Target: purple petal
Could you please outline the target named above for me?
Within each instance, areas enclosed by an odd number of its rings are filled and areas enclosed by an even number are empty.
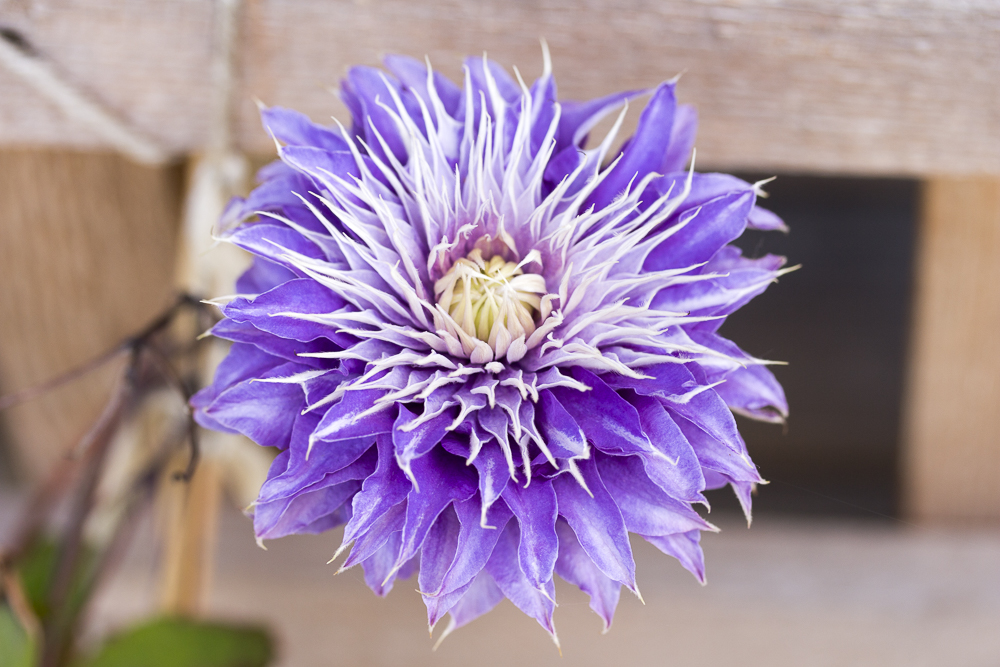
[[[700,583],[706,584],[704,558],[700,543],[701,532],[697,530],[687,532],[660,536],[642,536],[649,542],[666,554],[677,558],[685,569],[692,573]]]
[[[682,219],[694,216],[685,226],[661,243],[649,253],[643,266],[645,271],[655,271],[682,268],[708,261],[723,247],[741,235],[745,229],[748,215],[754,204],[755,196],[752,191],[728,193],[707,202],[696,209],[687,207],[677,215]]]
[[[461,525],[455,561],[451,564],[436,593],[448,593],[471,581],[477,572],[485,566],[503,529],[513,515],[504,502],[495,503],[490,509],[487,515],[487,521],[491,528],[485,528],[481,526],[480,499],[475,496],[467,500],[453,503]]]
[[[289,497],[305,489],[321,483],[325,485],[338,484],[345,481],[364,479],[375,472],[377,460],[376,448],[372,446],[375,437],[370,437],[326,443],[316,447],[312,452],[308,452],[308,436],[310,425],[316,423],[307,416],[299,416],[293,431],[289,450],[282,453],[287,465],[279,472],[273,465],[260,491],[258,503],[267,502]]]
[[[538,408],[536,412],[537,422],[540,433],[554,457],[564,458],[576,458],[586,455],[588,449],[586,436],[580,426],[567,411],[550,390],[542,390],[539,394]],[[567,392],[567,400],[572,402],[578,397],[571,392]]]
[[[416,554],[437,517],[454,501],[466,500],[476,492],[475,474],[467,468],[461,459],[444,452],[442,448],[433,448],[429,453],[413,461],[412,471],[420,486],[413,489],[407,497],[406,521],[403,530],[403,540],[397,565],[401,565]]]
[[[281,159],[287,164],[310,177],[316,182],[331,190],[341,192],[342,188],[336,180],[336,176],[349,183],[360,177],[360,171],[353,154],[345,148],[336,152],[310,146],[290,146],[282,148],[279,152]],[[299,195],[306,195],[304,191]]]
[[[555,528],[558,509],[556,495],[551,483],[543,479],[534,479],[526,488],[516,484],[509,484],[503,494],[504,500],[517,519],[520,530],[520,541],[518,549],[518,560],[520,568],[532,586],[540,589],[551,581],[558,552],[559,543]]]
[[[264,127],[277,140],[290,146],[312,146],[333,151],[346,151],[348,147],[344,139],[332,130],[313,123],[306,115],[296,111],[280,107],[270,107],[261,111],[261,116]]]
[[[359,66],[351,68],[341,88],[345,101],[354,113],[357,125],[355,129],[364,137],[370,150],[384,162],[387,162],[385,153],[376,136],[375,131],[383,139],[396,159],[405,164],[407,158],[406,149],[406,142],[400,133],[400,129],[385,106],[395,111],[395,106],[387,85],[397,84],[391,76],[387,76],[376,68]]]
[[[752,462],[747,454],[738,452],[727,446],[695,424],[680,416],[675,414],[673,418],[691,444],[703,467],[724,473],[734,481],[757,483],[763,481]]]
[[[775,214],[769,210],[755,206],[748,218],[748,227],[762,231],[777,231],[788,232],[789,230],[783,221]]]
[[[657,399],[645,396],[634,395],[628,399],[636,408],[639,414],[643,430],[662,456],[642,455],[645,471],[649,478],[668,494],[680,500],[691,502],[706,502],[702,494],[705,484],[701,466],[693,449],[678,427]]]
[[[364,578],[366,583],[377,596],[384,597],[391,591],[397,573],[393,569],[401,545],[401,532],[395,531],[388,539],[373,555],[361,563],[364,571]]]
[[[419,590],[426,593],[434,593],[440,591],[446,574],[451,567],[457,554],[461,524],[453,506],[450,506],[438,516],[427,534],[420,551],[422,565],[418,577]],[[428,604],[429,624],[432,628],[448,609],[432,609],[433,604]],[[430,599],[425,595],[425,603]]]
[[[191,404],[195,409],[195,418],[207,428],[235,432],[231,429],[226,428],[206,415],[204,411],[221,393],[230,387],[243,381],[257,377],[284,363],[284,359],[267,353],[253,345],[238,343],[234,343],[230,348],[230,352],[217,367],[212,384],[198,392],[191,400]]]
[[[392,508],[400,504],[409,494],[411,485],[395,461],[390,437],[384,433],[376,437],[378,461],[375,472],[365,479],[361,491],[353,498],[353,515],[345,529],[343,543],[348,544],[361,535],[369,531],[376,521]]]
[[[642,430],[638,414],[635,408],[622,398],[599,377],[580,367],[573,367],[571,373],[574,378],[590,387],[590,391],[583,392],[563,387],[554,388],[550,390],[596,448],[607,453],[628,454],[653,451],[653,447]]]
[[[768,369],[761,365],[750,365],[746,367],[738,369],[726,375],[725,382],[716,388],[716,392],[731,409],[745,416],[762,421],[782,424],[788,415],[788,407],[783,389]]]
[[[260,294],[297,277],[294,273],[280,265],[260,257],[254,256],[252,266],[244,272],[236,282],[236,292],[242,294]]]
[[[557,494],[559,515],[563,517],[576,534],[582,547],[601,571],[610,578],[623,584],[635,592],[635,566],[624,520],[621,513],[601,479],[593,459],[579,461],[579,469],[592,497],[572,475],[562,474],[554,478],[552,483]]]
[[[726,444],[738,457],[746,454],[745,444],[739,434],[734,417],[726,404],[712,388],[697,391],[703,386],[685,365],[672,363],[643,367],[643,373],[651,377],[647,379],[637,379],[610,375],[606,376],[609,383],[616,388],[630,388],[640,395],[659,397],[671,411],[694,423],[717,440]]]
[[[634,178],[636,183],[652,171],[662,173],[673,129],[676,106],[676,101],[673,83],[667,82],[658,86],[640,117],[636,132],[624,150],[621,158],[610,175],[594,190],[585,206],[592,204],[599,209],[603,208],[624,191]]]
[[[383,59],[387,69],[391,72],[406,86],[410,88],[423,99],[427,108],[431,109],[431,102],[427,86],[427,70],[424,64],[416,59],[405,56],[390,54]],[[433,84],[438,96],[441,100],[445,110],[450,115],[455,116],[462,97],[461,90],[452,82],[440,73],[435,71],[433,75]]]
[[[557,135],[557,151],[562,150],[568,147],[574,149],[582,147],[586,136],[594,126],[609,113],[618,108],[627,101],[646,93],[645,89],[613,93],[603,97],[583,102],[566,101],[562,103],[562,108]]]
[[[486,565],[504,528],[511,517],[511,513],[503,502],[496,503],[490,510],[488,516],[489,523],[497,528],[483,528],[480,524],[480,501],[477,495],[467,500],[454,503],[460,524],[458,542],[454,554],[454,560],[441,580],[436,591],[420,588],[429,594],[423,595],[428,611],[429,624],[433,627],[442,616],[450,610],[458,602],[473,583],[474,579]]]
[[[509,599],[524,613],[534,618],[555,638],[555,630],[553,621],[555,589],[551,578],[540,590],[532,584],[518,565],[518,555],[519,531],[517,523],[511,520],[503,530],[486,568],[503,594]]]
[[[452,622],[446,633],[463,626],[492,610],[498,603],[504,599],[504,595],[490,574],[485,570],[480,572],[462,597],[451,609]]]
[[[554,571],[567,582],[578,587],[590,597],[590,607],[602,618],[605,633],[610,629],[614,613],[620,597],[621,584],[607,577],[594,563],[583,549],[571,527],[562,519],[555,524],[559,542],[559,552]]]
[[[669,147],[667,151],[660,172],[667,173],[683,170],[691,157],[696,135],[698,120],[697,110],[691,105],[678,105],[676,109]]]
[[[348,390],[341,400],[328,409],[317,426],[313,439],[317,441],[335,441],[391,432],[395,420],[395,416],[391,407],[367,415],[363,414],[371,408],[375,401],[385,395],[385,391],[377,389],[370,390]]]
[[[258,444],[283,449],[287,448],[296,418],[304,406],[302,390],[295,384],[261,382],[251,379],[238,383],[223,391],[203,412],[215,422],[228,429],[245,435]],[[286,377],[302,370],[302,365],[287,362],[262,374],[261,378]]]
[[[491,440],[483,445],[473,464],[477,471],[479,479],[478,484],[479,491],[482,502],[481,521],[487,521],[487,512],[501,495],[511,479],[506,459],[500,447],[495,441]],[[486,527],[493,524],[486,523]]]
[[[354,541],[350,554],[341,566],[342,570],[352,567],[371,557],[391,538],[394,533],[399,533],[403,528],[405,522],[407,501],[405,500],[389,508],[368,526],[367,530]],[[350,542],[346,540],[341,544],[341,549],[345,548]]]
[[[646,477],[641,460],[636,456],[614,457],[597,454],[597,465],[601,478],[623,517],[627,530],[644,535],[662,535],[712,528],[688,505],[672,498]]]
[[[339,349],[335,343],[324,338],[305,343],[273,335],[257,328],[248,322],[240,322],[230,319],[223,319],[210,330],[213,336],[234,342],[250,344],[269,354],[294,363],[304,370],[328,368],[332,365],[328,360],[300,355],[334,351]]]
[[[399,465],[415,482],[418,487],[421,481],[411,471],[415,460],[429,452],[441,441],[454,418],[450,410],[408,431],[403,428],[419,417],[408,410],[404,405],[400,405],[398,417],[393,425],[392,434],[396,458]]]
[[[752,496],[756,487],[756,482],[739,481],[733,480],[731,484],[747,520],[749,524],[752,520]]]
[[[294,273],[298,273],[286,256],[288,250],[315,259],[327,259],[322,250],[298,232],[284,225],[267,222],[260,222],[241,225],[227,235],[227,240],[247,251],[286,268]]]
[[[309,532],[309,527],[320,519],[329,515],[346,503],[357,491],[361,485],[360,481],[352,480],[340,484],[322,485],[315,489],[308,489],[293,497],[256,504],[254,508],[254,528],[256,536],[260,539],[274,539],[288,535]]]

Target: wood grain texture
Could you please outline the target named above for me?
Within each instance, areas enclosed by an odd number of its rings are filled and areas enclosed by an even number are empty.
[[[979,518],[1000,519],[1000,384],[1000,179],[931,179],[925,184],[913,338],[904,460],[905,506],[913,516],[930,519]]]
[[[701,166],[780,171],[842,172],[872,174],[1000,174],[1000,5],[990,0],[703,0],[699,1],[601,0],[246,0],[241,22],[242,46],[240,143],[252,153],[271,149],[259,126],[252,98],[301,109],[320,121],[346,113],[330,92],[350,64],[376,64],[387,51],[430,56],[434,65],[455,78],[462,55],[486,52],[504,64],[519,66],[527,78],[541,71],[540,36],[550,43],[563,98],[583,98],[623,88],[651,86],[682,71],[681,100],[698,104],[703,124],[698,144]],[[212,4],[206,0],[148,0],[112,3],[102,0],[8,0],[0,5],[0,23],[18,30],[75,83],[171,150],[185,152],[204,144],[207,125]],[[0,144],[94,145],[95,138],[61,120],[46,103],[5,73],[0,71]]]
[[[28,388],[99,355],[142,326],[169,303],[173,293],[174,250],[179,213],[180,179],[179,170],[140,168],[115,155],[43,151],[32,152],[0,151],[0,394]],[[85,431],[106,400],[118,367],[112,366],[2,414],[17,448],[19,463],[29,476],[36,476]]]

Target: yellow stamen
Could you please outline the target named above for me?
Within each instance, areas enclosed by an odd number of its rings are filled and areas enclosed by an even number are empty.
[[[525,272],[515,263],[496,255],[486,261],[478,248],[454,263],[445,276],[436,282],[435,289],[438,302],[467,334],[484,341],[497,351],[498,337],[504,347],[520,337],[528,337],[533,333],[541,314],[541,297],[547,293],[543,276]]]

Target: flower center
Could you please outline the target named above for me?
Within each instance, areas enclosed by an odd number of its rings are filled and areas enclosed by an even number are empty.
[[[526,338],[536,330],[536,319],[542,311],[541,298],[547,292],[543,276],[523,272],[520,266],[497,255],[485,261],[478,247],[465,258],[457,260],[443,277],[435,283],[435,293],[439,304],[467,334],[486,342],[496,351],[498,335],[503,338],[502,331],[509,333],[508,343],[522,336]]]

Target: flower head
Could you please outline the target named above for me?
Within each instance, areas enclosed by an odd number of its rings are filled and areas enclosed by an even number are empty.
[[[749,516],[751,487],[760,481],[731,413],[780,422],[788,411],[782,390],[765,366],[716,333],[722,321],[780,276],[783,257],[744,258],[732,242],[748,227],[779,230],[782,221],[756,206],[757,187],[730,176],[686,171],[697,121],[693,108],[676,105],[673,81],[653,89],[634,136],[616,153],[611,148],[625,111],[600,146],[584,150],[588,133],[601,118],[646,91],[625,92],[586,102],[558,102],[547,56],[544,73],[530,88],[487,59],[468,59],[462,89],[414,59],[392,56],[386,69],[352,68],[341,94],[352,115],[351,129],[320,127],[294,111],[268,107],[262,117],[282,160],[261,170],[259,187],[224,213],[224,238],[256,255],[213,333],[234,342],[213,383],[193,399],[199,421],[207,427],[237,432],[280,450],[253,510],[257,539],[320,532],[344,523],[345,568],[360,564],[373,591],[384,596],[397,578],[416,572],[431,624],[450,613],[449,631],[488,611],[505,596],[554,635],[554,574],[583,589],[608,627],[623,585],[638,594],[629,533],[641,535],[703,580],[700,532],[715,529],[693,509],[705,490],[731,484]]]

